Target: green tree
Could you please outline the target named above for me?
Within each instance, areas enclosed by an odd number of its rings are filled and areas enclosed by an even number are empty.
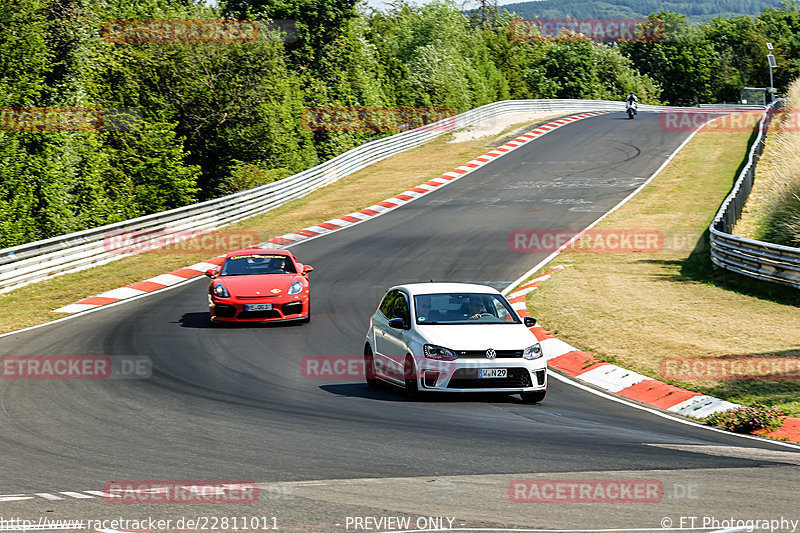
[[[650,24],[664,29],[664,40],[646,40],[624,41],[620,43],[620,49],[633,63],[637,69],[657,82],[664,89],[660,98],[672,105],[691,105],[714,101],[712,83],[717,55],[711,42],[704,39],[701,30],[690,23],[685,16],[670,12],[660,11],[650,17]]]

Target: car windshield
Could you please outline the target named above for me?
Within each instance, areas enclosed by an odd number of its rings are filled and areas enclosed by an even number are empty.
[[[276,274],[297,273],[293,261],[288,256],[276,254],[247,254],[228,257],[223,265],[220,276],[254,275],[269,274]]]
[[[416,324],[519,324],[520,321],[506,300],[501,295],[481,293],[441,293],[417,295],[414,297]]]

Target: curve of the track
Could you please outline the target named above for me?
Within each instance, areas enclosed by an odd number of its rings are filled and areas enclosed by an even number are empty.
[[[514,229],[581,229],[638,187],[686,137],[686,133],[661,131],[657,115],[644,113],[631,122],[616,112],[569,124],[414,202],[363,224],[293,247],[301,262],[312,264],[313,322],[302,326],[207,328],[206,282],[201,280],[120,305],[0,339],[0,353],[23,355],[146,355],[153,359],[154,377],[145,381],[0,381],[0,471],[4,493],[97,487],[114,479],[253,479],[265,481],[399,476],[750,467],[774,464],[769,461],[696,454],[651,444],[743,446],[742,439],[689,426],[617,403],[553,380],[545,403],[531,407],[508,397],[448,398],[413,403],[393,389],[373,391],[357,380],[329,381],[303,378],[300,359],[313,355],[360,355],[368,320],[385,288],[399,282],[428,280],[475,281],[502,288],[546,255],[510,252],[507,235]],[[770,444],[750,440],[746,446],[779,449]],[[479,450],[483,453],[442,453],[455,450]]]

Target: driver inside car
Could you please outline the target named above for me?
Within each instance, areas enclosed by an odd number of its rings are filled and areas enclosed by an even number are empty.
[[[478,319],[482,316],[488,315],[489,314],[484,307],[483,303],[480,299],[475,297],[470,297],[468,305],[468,314],[470,319]]]

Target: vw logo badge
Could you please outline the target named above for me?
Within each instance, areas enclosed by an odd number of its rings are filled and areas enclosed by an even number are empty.
[[[493,349],[488,349],[486,352],[486,357],[489,359],[495,359],[497,355],[496,351]]]

